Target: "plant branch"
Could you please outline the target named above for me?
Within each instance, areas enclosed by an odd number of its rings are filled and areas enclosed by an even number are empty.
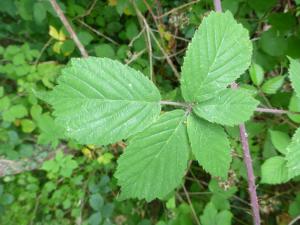
[[[291,221],[288,225],[294,225],[299,219],[300,221],[300,215],[298,216]]]
[[[268,108],[261,108],[259,107],[254,111],[259,112],[267,113],[276,114],[286,114],[290,113],[293,114],[297,114],[297,112],[292,112],[285,110],[278,109]]]
[[[68,31],[71,37],[71,38],[75,43],[80,52],[83,57],[88,57],[88,54],[86,50],[80,41],[77,35],[74,31],[64,14],[60,7],[57,3],[56,0],[49,0],[54,10],[57,14],[59,18],[65,27],[67,31]]]
[[[189,194],[186,189],[184,185],[182,185],[183,189],[187,199],[188,203],[190,207],[195,221],[197,225],[201,225],[196,212],[194,207],[189,196]]]
[[[216,12],[222,12],[221,0],[214,0],[214,7]]]
[[[194,0],[196,1],[189,2],[185,4],[178,6],[180,7],[174,8],[171,10],[167,12],[162,15],[158,16],[155,17],[159,19],[160,19],[166,16],[182,9],[197,3],[201,1],[199,0]]]
[[[140,10],[136,7],[135,2],[135,0],[132,0],[133,5],[139,18],[141,18],[144,23],[146,30],[148,30],[151,36],[158,47],[164,56],[169,65],[173,71],[173,72],[176,77],[176,78],[180,79],[180,77],[179,73],[176,68],[174,64],[167,53],[166,53],[164,49],[159,42],[152,30],[147,22],[146,18],[143,15]],[[154,21],[156,24],[157,27],[158,25],[154,16]]]
[[[120,44],[111,38],[107,36],[98,30],[95,29],[87,24],[81,20],[77,19],[79,20],[75,20],[82,25],[96,34],[101,37],[102,37],[107,40],[116,45],[120,45]]]
[[[248,184],[248,189],[250,197],[251,206],[253,219],[253,224],[256,225],[260,225],[261,223],[259,210],[259,206],[257,194],[256,190],[255,179],[253,168],[253,167],[248,141],[248,137],[246,129],[245,124],[240,124],[239,126],[241,143],[242,145],[244,162],[246,167],[247,172]],[[221,0],[214,0],[214,3],[215,11],[220,12],[222,11],[221,2]],[[234,82],[231,86],[232,89],[238,88],[238,85]]]
[[[251,207],[252,211],[253,220],[254,225],[259,225],[261,224],[260,220],[259,207],[258,199],[256,191],[255,178],[253,169],[252,158],[251,158],[249,146],[248,141],[248,137],[246,129],[245,124],[240,124],[239,126],[240,132],[240,136],[243,150],[243,154],[244,162],[246,167],[248,180],[248,189],[250,196]]]

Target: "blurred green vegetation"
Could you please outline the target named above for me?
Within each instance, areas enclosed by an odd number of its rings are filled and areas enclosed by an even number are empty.
[[[62,127],[54,121],[50,107],[36,98],[37,91],[52,90],[62,69],[72,57],[80,57],[80,53],[51,6],[47,0],[0,0],[0,174],[0,224],[11,225],[39,225],[84,224],[97,225],[101,224],[166,225],[197,224],[210,225],[251,224],[250,207],[248,201],[246,173],[242,159],[241,147],[238,143],[239,137],[237,128],[227,128],[235,151],[228,181],[224,182],[216,178],[210,178],[196,162],[192,163],[184,184],[186,188],[172,193],[163,201],[146,202],[133,200],[117,201],[119,189],[113,176],[117,159],[127,144],[122,142],[108,146],[84,146],[64,137]],[[59,3],[89,55],[116,59],[150,76],[152,67],[154,72],[153,79],[166,100],[181,100],[181,94],[177,88],[179,83],[174,70],[180,71],[186,47],[202,19],[214,7],[211,0],[192,1],[136,0],[137,10],[129,0],[61,0]],[[254,48],[251,68],[239,81],[242,87],[248,89],[266,106],[286,109],[300,112],[300,100],[293,93],[287,77],[288,55],[296,59],[300,58],[300,28],[299,24],[300,0],[222,0],[223,10],[230,10],[238,21],[248,29]],[[300,184],[297,179],[285,184],[272,186],[261,183],[261,166],[268,158],[281,155],[281,147],[300,124],[300,116],[295,114],[278,116],[257,114],[252,121],[247,123],[251,151],[257,180],[263,224],[274,225],[284,225],[300,214]],[[151,54],[144,24],[137,15],[137,11],[143,14],[155,38],[151,39]],[[174,65],[173,70],[166,58],[166,54]],[[149,53],[153,62],[149,61]]]

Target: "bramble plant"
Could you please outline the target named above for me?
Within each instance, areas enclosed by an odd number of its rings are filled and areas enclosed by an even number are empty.
[[[159,91],[152,82],[139,72],[114,60],[103,58],[90,57],[83,59],[72,59],[70,64],[63,71],[54,90],[41,97],[53,106],[57,123],[62,124],[66,129],[65,135],[76,140],[82,144],[88,144],[107,145],[128,138],[128,145],[124,153],[118,161],[118,167],[115,175],[121,188],[121,199],[128,198],[138,198],[150,201],[156,198],[163,199],[166,195],[179,186],[186,171],[191,152],[203,168],[213,176],[226,179],[231,162],[231,146],[223,126],[234,126],[249,120],[259,103],[245,88],[231,89],[227,87],[243,74],[251,64],[252,46],[247,30],[235,21],[231,13],[211,12],[203,21],[188,47],[182,68],[181,79],[181,89],[185,102],[173,102],[162,100]],[[290,144],[281,151],[287,157],[279,156],[273,157],[266,161],[262,168],[263,182],[268,183],[279,183],[284,182],[300,174],[300,167],[298,163],[300,156],[299,146],[300,132],[297,131]],[[291,58],[290,77],[296,93],[300,97],[300,79],[296,74],[300,69],[300,64]],[[171,105],[175,107],[184,108],[161,113],[161,105]]]

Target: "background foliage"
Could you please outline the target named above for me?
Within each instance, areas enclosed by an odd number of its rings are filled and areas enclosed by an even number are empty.
[[[195,162],[191,164],[183,187],[172,193],[163,201],[153,201],[149,203],[133,200],[117,201],[119,192],[114,175],[116,163],[126,144],[122,142],[107,146],[85,146],[63,136],[62,127],[54,121],[51,108],[36,98],[35,91],[52,90],[62,69],[71,57],[81,56],[47,0],[1,0],[0,5],[0,55],[1,59],[0,72],[1,79],[0,98],[0,173],[2,177],[0,183],[0,224],[94,224],[197,224],[197,220],[205,225],[250,224],[251,220],[247,189],[246,173],[242,160],[242,155],[237,128],[226,128],[227,133],[230,137],[233,159],[228,180],[224,182],[217,177],[212,178]],[[72,24],[82,43],[92,56],[105,57],[116,59],[140,71],[146,76],[152,77],[162,94],[162,99],[181,101],[182,97],[178,88],[179,84],[174,68],[179,72],[188,43],[207,12],[213,9],[212,1],[202,0],[198,2],[157,0],[136,0],[137,11],[130,0],[66,0],[59,3]],[[278,0],[223,0],[223,10],[230,10],[237,20],[249,30],[254,53],[250,70],[239,79],[239,83],[266,106],[286,109],[292,111],[300,111],[300,99],[292,90],[287,74],[289,62],[287,55],[295,59],[300,58],[300,28],[299,23],[300,1]],[[250,147],[258,186],[258,192],[264,224],[286,224],[300,214],[300,197],[299,178],[280,185],[284,179],[273,175],[279,165],[294,132],[300,122],[300,116],[296,114],[280,115],[272,115],[256,113],[254,119],[246,124],[249,134]],[[138,15],[139,11],[146,17],[149,28]],[[153,33],[150,48],[147,32]],[[166,54],[171,59],[173,67],[166,60]]]

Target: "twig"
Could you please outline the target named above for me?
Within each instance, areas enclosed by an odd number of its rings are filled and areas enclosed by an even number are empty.
[[[179,80],[180,76],[175,66],[172,61],[169,57],[168,55],[160,44],[147,22],[145,18],[138,8],[135,5],[135,0],[132,0],[132,2],[135,7],[136,12],[139,18],[146,22],[145,25],[146,29],[148,29],[150,34],[158,47],[163,54],[167,61],[173,71],[175,76],[176,76]],[[154,17],[155,23],[156,21]]]
[[[75,20],[77,21],[82,25],[90,30],[96,34],[102,37],[107,40],[116,45],[120,45],[120,44],[111,38],[109,37],[97,30],[85,23],[81,20],[77,19],[79,20]]]
[[[151,81],[153,81],[153,58],[152,45],[150,35],[150,28],[145,18],[140,11],[137,6],[135,0],[131,0],[131,2],[136,12],[138,17],[138,21],[143,31],[147,31],[145,32],[141,32],[144,34],[145,42],[147,46],[148,55],[150,71],[149,76]]]
[[[155,17],[158,19],[159,19],[164,17],[177,11],[189,6],[197,3],[201,1],[200,0],[196,0],[191,2],[190,2],[182,5],[176,8],[174,8],[171,10],[165,13],[160,16]]]
[[[168,55],[169,58],[172,58],[178,56],[180,54],[184,53],[186,50],[186,48],[184,48],[180,50],[177,52],[176,52],[173,54]],[[153,59],[154,58],[158,60],[164,60],[167,59],[163,56],[157,56],[153,55]]]
[[[259,108],[259,107],[254,111],[259,112],[267,113],[276,114],[286,114],[290,113],[293,114],[297,114],[297,112],[292,112],[285,110],[278,109],[268,108]]]
[[[130,47],[132,47],[135,41],[140,38],[140,36],[144,33],[145,29],[145,27],[143,27],[141,31],[134,37],[132,39],[128,45]]]
[[[169,34],[175,39],[177,39],[185,42],[189,42],[191,40],[178,36],[171,33]],[[154,28],[150,29],[154,32],[158,33],[160,32],[156,29],[152,29]]]
[[[300,215],[298,216],[291,221],[288,225],[292,225],[295,224],[299,219],[300,221]]]
[[[57,3],[56,0],[49,0],[53,8],[56,12],[59,18],[69,33],[71,37],[71,38],[75,43],[80,52],[83,57],[88,57],[88,54],[86,50],[82,44],[68,21],[60,7]]]
[[[93,10],[96,5],[96,4],[98,0],[94,0],[91,5],[86,12],[85,12],[81,15],[80,15],[75,19],[79,18],[82,18],[88,16]]]
[[[201,225],[195,210],[192,203],[188,193],[184,185],[182,185],[183,189],[187,199],[188,203],[190,207],[195,221],[197,225]]]
[[[36,68],[44,52],[49,46],[53,40],[52,36],[50,39],[49,37],[49,39],[44,45],[42,48],[38,57],[35,61],[34,64],[34,65]]]
[[[148,53],[150,72],[150,80],[153,81],[153,57],[152,46],[150,34],[150,29],[148,25],[147,26],[147,22],[144,17],[142,18],[146,29],[147,45],[148,51],[149,55]]]
[[[127,62],[126,60],[126,65],[129,65],[130,64],[137,59],[142,55],[145,53],[146,49],[145,49],[141,50],[141,51],[136,53],[132,55],[131,60],[130,58]]]
[[[254,225],[260,225],[261,223],[260,217],[258,200],[256,191],[255,178],[253,168],[252,161],[249,148],[248,139],[248,135],[246,129],[245,124],[240,124],[239,127],[240,132],[240,136],[243,152],[244,162],[247,170],[248,186],[248,190],[249,192],[251,205],[253,220]],[[214,3],[215,11],[220,12],[222,11],[221,2],[221,0],[214,0]],[[231,86],[233,89],[238,88],[238,85],[234,82]]]
[[[154,32],[150,32],[151,35],[159,48],[163,54],[167,61],[173,71],[175,76],[179,79],[180,79],[180,77],[179,73],[176,68],[169,56],[164,50],[161,46],[159,42],[153,33]]]
[[[34,208],[32,215],[32,216],[31,220],[29,224],[32,225],[34,225],[34,220],[36,216],[37,211],[39,207],[41,195],[40,193],[36,199],[35,205]]]

